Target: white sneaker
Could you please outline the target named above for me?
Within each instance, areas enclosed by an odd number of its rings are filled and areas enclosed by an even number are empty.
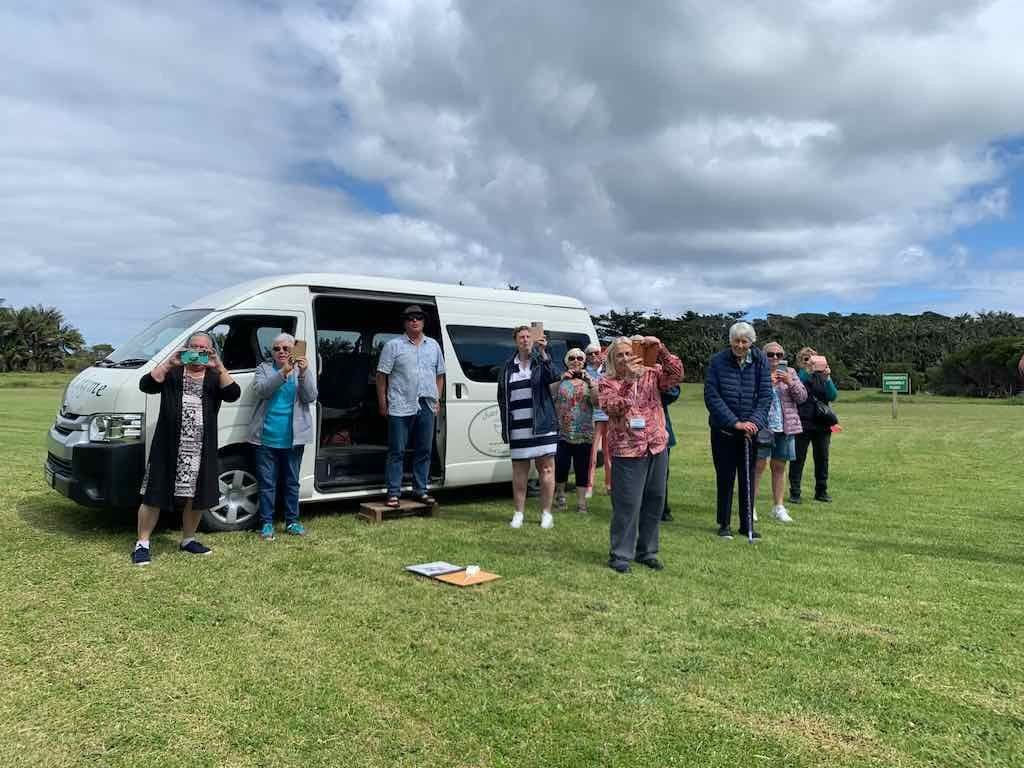
[[[524,513],[521,511],[516,511],[513,516],[510,525],[513,529],[518,529],[523,525],[524,519]]]
[[[773,510],[775,518],[780,522],[785,523],[794,522],[783,505],[776,505]]]
[[[540,527],[544,529],[550,529],[554,527],[554,522],[553,515],[548,511],[544,511],[541,516]]]
[[[585,498],[590,500],[593,496],[593,486],[589,486],[586,491],[585,494]]]
[[[757,513],[756,506],[752,508],[752,517],[754,522],[758,522],[758,517]]]

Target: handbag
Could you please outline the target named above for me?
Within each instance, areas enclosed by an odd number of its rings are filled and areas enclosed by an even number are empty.
[[[774,441],[774,432],[766,427],[759,430],[756,436],[756,441],[758,445],[763,446],[773,445]]]
[[[815,398],[814,405],[813,420],[816,426],[827,428],[837,425],[839,422],[838,416],[827,402]]]

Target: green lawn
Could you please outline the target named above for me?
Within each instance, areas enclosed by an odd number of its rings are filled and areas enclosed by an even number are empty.
[[[761,545],[714,538],[713,479],[700,388],[688,386],[672,412],[682,444],[673,453],[671,497],[677,521],[663,528],[664,571],[619,576],[606,568],[609,500],[595,497],[592,515],[562,514],[551,532],[539,530],[535,506],[521,532],[507,528],[511,506],[503,491],[442,496],[443,517],[367,526],[352,516],[352,506],[306,507],[309,537],[261,543],[254,534],[207,535],[215,556],[198,561],[172,552],[177,538],[166,529],[154,538],[154,563],[145,570],[128,566],[134,521],[79,508],[42,485],[43,437],[59,400],[60,388],[0,387],[0,585],[0,764],[24,766],[854,766],[1024,766],[1024,550],[1021,469],[1024,464],[1024,410],[996,404],[919,397],[906,401],[895,424],[884,396],[845,394],[837,406],[846,430],[833,441],[833,503],[793,506],[794,526],[763,522]],[[402,565],[433,559],[479,564],[504,576],[493,584],[465,591],[403,574]]]

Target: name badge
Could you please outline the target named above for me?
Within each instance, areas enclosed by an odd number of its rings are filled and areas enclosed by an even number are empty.
[[[630,428],[637,429],[643,429],[646,425],[646,421],[644,417],[631,417],[629,420],[629,424]]]

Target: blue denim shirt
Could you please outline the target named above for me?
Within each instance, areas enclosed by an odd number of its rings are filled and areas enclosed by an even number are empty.
[[[382,349],[377,368],[378,372],[388,375],[388,414],[394,416],[409,416],[417,414],[420,409],[419,401],[422,397],[432,405],[439,400],[436,378],[445,373],[444,359],[439,345],[434,339],[424,335],[419,345],[415,344],[404,334],[387,342]]]

